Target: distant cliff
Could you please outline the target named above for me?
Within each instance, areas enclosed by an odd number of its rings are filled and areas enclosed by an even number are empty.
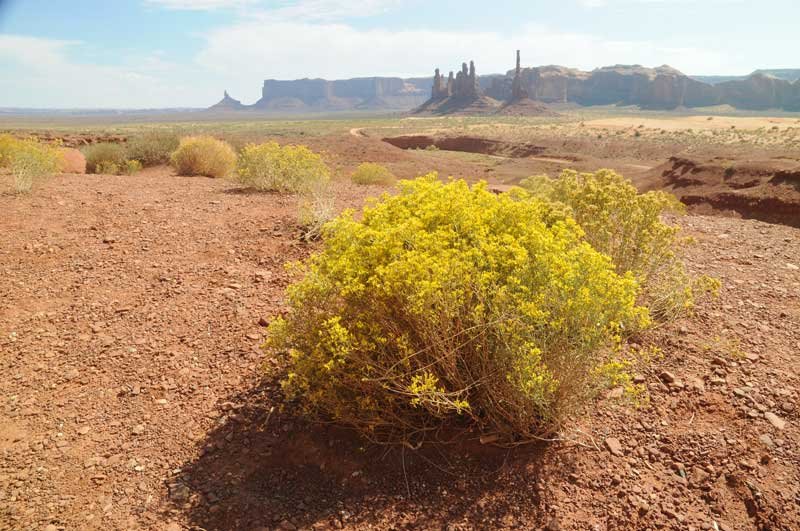
[[[701,107],[725,104],[741,109],[754,110],[778,109],[800,112],[800,70],[771,70],[757,71],[746,77],[706,78],[715,82],[708,83],[667,66],[648,68],[638,65],[614,65],[586,71],[559,66],[521,67],[518,62],[517,68],[504,74],[477,77],[473,66],[464,64],[459,72],[446,78],[437,70],[433,77],[408,78],[390,77],[372,77],[330,81],[322,79],[278,80],[264,80],[261,97],[254,105],[245,105],[227,95],[209,110],[227,111],[300,112],[336,111],[361,109],[399,111],[417,110],[443,114],[452,112],[467,113],[489,112],[515,104],[520,113],[543,113],[546,109],[540,104],[561,103],[576,103],[582,105],[631,105],[649,109],[667,109]]]
[[[756,72],[744,78],[727,80],[712,85],[692,78],[671,67],[646,68],[639,65],[616,65],[596,69],[590,72],[558,66],[547,66],[522,69],[518,75],[522,78],[521,85],[531,99],[547,103],[563,103],[572,102],[582,105],[633,105],[651,109],[667,109],[700,107],[727,104],[737,108],[754,110],[779,109],[790,111],[800,111],[800,81],[788,81],[763,72]],[[514,71],[509,71],[505,78],[495,80],[493,85],[485,92],[494,99],[507,100],[512,98]]]

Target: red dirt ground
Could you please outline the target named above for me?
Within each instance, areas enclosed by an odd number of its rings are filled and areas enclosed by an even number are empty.
[[[278,378],[263,378],[265,363],[281,371],[281,360],[265,360],[258,347],[264,333],[262,323],[281,312],[287,279],[282,263],[309,255],[316,246],[300,242],[295,224],[296,200],[283,195],[242,193],[229,181],[176,177],[161,168],[130,177],[62,175],[25,196],[12,196],[8,177],[0,176],[0,499],[0,528],[7,529],[564,529],[659,529],[800,530],[800,229],[750,220],[690,215],[679,221],[697,241],[686,259],[690,270],[722,279],[720,298],[701,305],[694,316],[637,337],[639,344],[663,349],[640,375],[650,399],[637,408],[610,393],[567,427],[560,441],[508,450],[480,446],[469,433],[457,444],[414,451],[367,446],[345,431],[296,418],[282,398]],[[381,190],[338,183],[338,206],[355,206]]]

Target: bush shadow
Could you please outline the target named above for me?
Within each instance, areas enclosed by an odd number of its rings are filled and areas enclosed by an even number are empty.
[[[529,445],[511,450],[482,445],[468,434],[449,444],[426,445],[418,450],[369,444],[348,430],[328,425],[313,424],[281,410],[282,397],[277,380],[265,379],[253,388],[223,403],[223,415],[202,443],[200,457],[183,465],[180,472],[168,482],[170,500],[176,509],[185,513],[194,529],[329,529],[373,526],[380,529],[464,529],[509,527],[538,528],[544,520],[539,492],[543,485],[539,476],[551,452],[547,445]]]

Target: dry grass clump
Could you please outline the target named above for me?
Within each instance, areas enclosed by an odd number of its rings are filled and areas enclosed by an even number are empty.
[[[417,445],[449,427],[471,427],[501,442],[509,443],[551,433],[610,378],[624,378],[611,353],[623,322],[647,323],[647,310],[635,305],[638,288],[633,274],[617,275],[610,260],[583,240],[581,228],[570,218],[551,222],[551,207],[543,201],[511,194],[492,194],[483,183],[470,188],[463,180],[444,184],[433,174],[411,181],[401,181],[398,196],[384,195],[357,219],[349,211],[325,226],[322,251],[296,268],[302,277],[289,288],[290,314],[272,323],[267,347],[291,355],[291,370],[283,386],[290,397],[298,399],[308,414],[319,415],[353,427],[371,440]]]
[[[351,179],[353,183],[363,185],[392,185],[396,180],[395,176],[385,167],[379,164],[366,162],[361,164],[352,175]]]
[[[9,169],[14,178],[14,188],[17,193],[25,193],[30,192],[36,182],[42,181],[58,171],[64,163],[58,147],[40,143],[34,139],[17,139],[9,135],[0,135],[0,167]]]
[[[236,155],[232,148],[226,143],[209,136],[194,136],[181,139],[178,148],[171,154],[170,161],[180,176],[203,176],[219,178],[225,177],[232,173],[236,166]]]
[[[128,159],[139,161],[143,167],[148,167],[170,163],[170,155],[177,149],[180,143],[179,137],[174,133],[167,131],[149,131],[129,139],[126,150]]]

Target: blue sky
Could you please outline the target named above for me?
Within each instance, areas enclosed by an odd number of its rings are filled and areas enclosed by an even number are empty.
[[[745,74],[757,68],[800,68],[800,0],[515,0],[496,2],[461,0],[0,0],[0,107],[141,108],[209,105],[220,99],[223,89],[247,103],[256,101],[264,78],[292,79],[302,77],[340,78],[375,75],[417,76],[430,74],[436,65],[446,71],[457,67],[464,60],[475,59],[479,73],[504,72],[513,66],[514,49],[521,48],[524,65],[558,64],[587,69],[610,64],[670,65],[690,74]]]

